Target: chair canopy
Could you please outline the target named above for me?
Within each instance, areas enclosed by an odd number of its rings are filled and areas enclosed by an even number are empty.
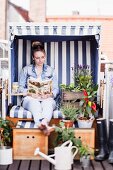
[[[47,56],[47,61],[45,62],[55,68],[57,75],[59,84],[62,83],[68,84],[72,82],[73,82],[72,69],[70,68],[75,66],[73,65],[88,65],[91,67],[93,74],[94,82],[96,83],[97,82],[98,72],[98,50],[100,34],[100,28],[101,30],[100,24],[96,24],[80,23],[53,23],[23,23],[25,24],[17,23],[9,23],[9,45],[10,49],[9,58],[9,65],[10,71],[9,69],[10,74],[9,83],[9,94],[11,94],[11,83],[15,81],[18,81],[18,74],[19,76],[21,70],[24,66],[29,64],[32,62],[31,49],[31,45],[33,41],[40,41],[44,44]],[[10,101],[11,103],[11,97],[9,97]]]

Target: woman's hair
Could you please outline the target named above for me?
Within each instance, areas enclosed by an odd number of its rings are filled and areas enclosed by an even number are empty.
[[[42,43],[38,41],[34,41],[32,44],[32,56],[34,56],[34,53],[38,51],[40,51],[44,53],[45,53],[45,51],[44,47]]]

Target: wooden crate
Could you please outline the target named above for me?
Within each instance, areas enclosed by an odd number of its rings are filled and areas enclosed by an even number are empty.
[[[89,128],[85,129],[77,128],[75,130],[75,136],[77,137],[81,137],[81,139],[83,143],[88,145],[90,147],[94,149],[95,147],[95,129],[93,128],[89,129],[91,128],[87,129]]]
[[[81,137],[82,142],[87,145],[91,148],[92,148],[93,151],[95,148],[95,128],[88,128],[90,129],[86,128],[88,129],[75,128],[75,136],[77,137]],[[57,133],[56,132],[52,132],[49,137],[49,149],[50,151],[53,150],[54,146],[54,143],[57,136]]]
[[[42,157],[38,156],[39,155],[34,156],[34,152],[37,147],[39,147],[42,152],[46,154],[48,154],[48,136],[45,136],[40,130],[36,129],[30,129],[14,128],[13,131],[13,153],[14,159],[28,160],[31,159],[33,160],[38,159],[43,159]]]
[[[95,147],[95,129],[93,128],[88,128],[90,129],[86,128],[85,129],[83,128],[84,129],[80,128],[76,128],[75,131],[75,136],[77,137],[81,137],[81,139],[83,143],[84,144],[91,148],[93,154]],[[79,159],[79,155],[78,156],[77,154],[76,159]],[[93,159],[93,155],[91,158]]]

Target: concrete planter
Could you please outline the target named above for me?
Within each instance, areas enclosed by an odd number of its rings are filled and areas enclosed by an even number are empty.
[[[5,165],[12,164],[13,163],[12,152],[12,148],[9,146],[0,146],[0,165]]]
[[[78,124],[78,127],[81,128],[91,128],[94,120],[94,118],[87,120],[83,120],[79,119],[77,120]]]

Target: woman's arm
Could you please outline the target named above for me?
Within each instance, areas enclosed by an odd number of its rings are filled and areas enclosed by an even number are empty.
[[[27,89],[28,91],[27,86],[27,67],[24,67],[21,71],[19,78],[19,87],[18,92],[22,93],[26,93],[27,95]]]
[[[52,91],[54,98],[58,95],[59,91],[58,82],[57,77],[54,69],[53,74],[53,90]]]

